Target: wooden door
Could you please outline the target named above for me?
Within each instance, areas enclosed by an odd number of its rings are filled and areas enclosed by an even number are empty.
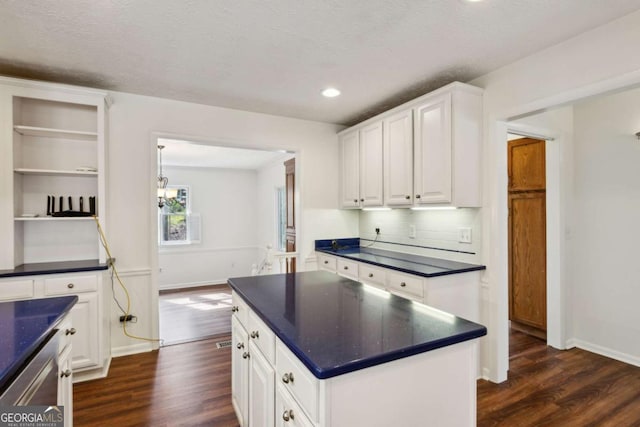
[[[286,204],[286,230],[285,234],[286,246],[286,252],[296,252],[296,246],[295,203],[295,158],[293,158],[284,162],[285,168],[285,182]],[[286,273],[292,273],[296,271],[296,258],[293,258],[287,265]]]
[[[508,141],[508,165],[509,183],[508,187],[509,223],[509,319],[517,326],[524,325],[524,328],[535,328],[530,333],[546,332],[546,193],[545,170],[545,141],[527,138]]]

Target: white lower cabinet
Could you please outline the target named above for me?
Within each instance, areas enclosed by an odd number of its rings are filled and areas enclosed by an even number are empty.
[[[300,407],[284,387],[279,383],[276,388],[275,413],[275,425],[279,427],[314,427],[314,425],[308,418]]]
[[[249,349],[250,358],[249,383],[249,425],[257,427],[274,427],[274,390],[275,386],[274,375],[274,369],[253,342],[249,342]]]
[[[62,321],[59,326],[60,334],[58,352],[58,396],[57,405],[64,407],[64,427],[73,427],[73,372],[71,359],[72,347],[73,349],[71,337],[75,334],[74,324],[70,315],[67,315]]]
[[[78,296],[78,301],[71,310],[68,316],[73,325],[73,344],[70,356],[70,368],[74,374],[74,381],[94,379],[106,376],[106,371],[109,365],[110,349],[109,340],[110,336],[108,319],[104,317],[108,311],[110,300],[104,297],[103,286],[103,270],[88,272],[27,276],[23,278],[0,279],[0,300],[17,300],[45,298],[74,295]]]
[[[249,426],[248,421],[249,381],[248,377],[249,367],[249,357],[248,334],[238,319],[237,313],[232,316],[232,403],[238,419],[239,425],[242,427]]]
[[[318,259],[322,261],[318,268],[333,271],[322,266],[337,265],[337,274],[359,281],[364,284],[376,287],[402,297],[422,303],[474,322],[480,322],[480,271],[475,271],[432,277],[425,277],[409,274],[388,268],[373,266],[371,264],[354,261],[322,253],[317,253]]]

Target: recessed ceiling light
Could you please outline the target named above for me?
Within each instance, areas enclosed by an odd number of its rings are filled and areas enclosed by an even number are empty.
[[[341,94],[341,93],[338,89],[329,87],[331,88],[327,88],[322,91],[322,95],[330,98],[335,97]]]

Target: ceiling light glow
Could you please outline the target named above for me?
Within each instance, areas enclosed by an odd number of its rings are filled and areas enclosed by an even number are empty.
[[[331,98],[336,97],[341,93],[338,89],[330,87],[323,90],[322,93],[323,96]]]

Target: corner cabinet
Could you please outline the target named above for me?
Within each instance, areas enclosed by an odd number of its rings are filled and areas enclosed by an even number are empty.
[[[352,190],[348,197],[343,197],[343,207],[354,208],[367,206],[364,202],[370,194],[362,188],[374,182],[370,177],[380,178],[383,182],[381,201],[377,199],[368,206],[407,207],[429,205],[464,207],[481,207],[482,89],[456,82],[411,101],[342,132],[340,137],[342,145],[343,189],[348,188]],[[362,145],[367,131],[372,128],[380,129],[382,136],[382,158],[378,159],[370,155],[364,155],[361,146],[359,162],[352,160],[358,150],[351,148],[345,156],[345,145],[350,143]],[[359,181],[355,178],[358,174],[352,167],[360,168]]]

